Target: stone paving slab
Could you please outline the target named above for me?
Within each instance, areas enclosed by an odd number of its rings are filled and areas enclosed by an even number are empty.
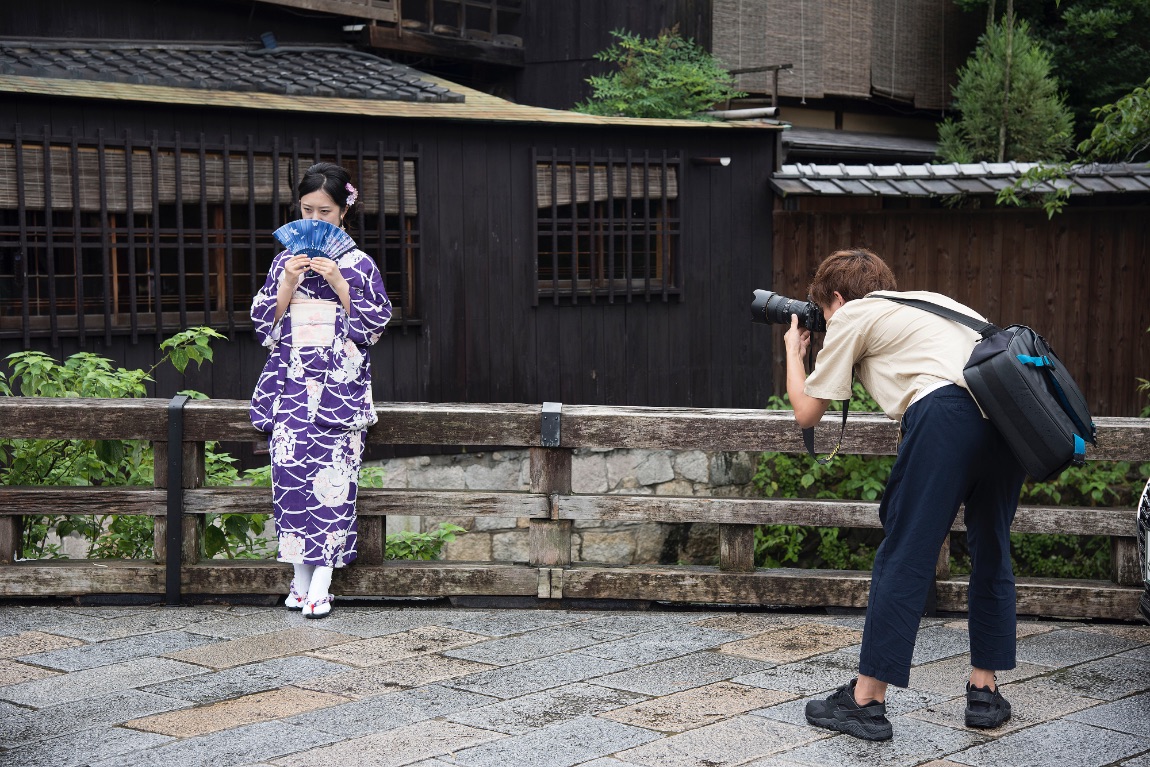
[[[492,668],[487,665],[465,660],[432,655],[405,659],[363,669],[354,670],[297,683],[301,687],[356,698],[363,698],[395,691],[396,688],[417,687],[458,677],[463,677]]]
[[[286,656],[351,641],[354,637],[309,626],[301,627],[241,638],[180,651],[167,653],[165,657],[188,662],[217,669],[224,669],[257,661]]]
[[[346,698],[325,693],[295,688],[289,686],[199,707],[169,712],[127,721],[124,726],[132,729],[183,738],[192,737],[264,721],[271,721],[318,709],[327,708],[346,702]]]
[[[677,733],[711,724],[755,709],[779,703],[794,697],[786,693],[741,685],[729,682],[719,682],[609,711],[601,716],[607,719],[666,733]]]
[[[77,646],[84,644],[80,640],[37,631],[30,631],[6,636],[0,637],[0,659],[9,659]]]
[[[0,687],[17,685],[31,681],[44,679],[55,676],[60,672],[41,668],[11,660],[0,660]]]
[[[791,663],[824,653],[830,650],[857,644],[861,639],[862,631],[836,626],[827,626],[816,624],[807,624],[782,628],[757,635],[753,637],[726,643],[718,648],[719,652],[727,653],[778,664]]]
[[[670,694],[684,690],[772,668],[774,664],[711,651],[704,651],[648,665],[631,668],[596,679],[596,684],[653,696]]]
[[[965,767],[1062,764],[1150,766],[1150,626],[1030,619],[1019,623],[1020,666],[998,675],[1016,715],[993,733],[964,728],[962,687],[969,672],[965,619],[942,617],[923,619],[909,688],[888,690],[888,712],[896,736],[891,743],[870,744],[807,725],[802,711],[808,699],[822,698],[856,674],[862,613],[810,614],[767,612],[488,610],[337,603],[337,613],[318,625],[280,607],[0,608],[13,621],[0,636],[0,669],[51,676],[0,685],[0,765],[218,765],[240,767],[337,764],[402,767],[576,767],[800,767],[877,764]],[[176,634],[204,644],[165,651]],[[72,670],[79,658],[100,659],[105,665]],[[55,669],[23,662],[31,657],[61,664]],[[127,649],[140,657],[115,661]]]
[[[189,706],[187,702],[130,689],[124,691],[35,710],[18,708],[12,713],[0,713],[0,741],[10,748],[32,742],[54,738],[73,729],[79,724],[86,727],[119,724],[129,720]]]
[[[137,658],[169,654],[210,644],[218,640],[183,631],[165,631],[156,633],[144,633],[140,635],[23,656],[18,659],[23,662],[66,671],[75,671],[109,665]]]
[[[506,734],[517,735],[579,717],[596,715],[646,700],[646,696],[584,683],[575,683],[481,706],[447,716],[449,720]]]
[[[284,721],[344,737],[354,737],[397,728],[428,719],[443,717],[454,720],[453,713],[473,709],[481,710],[498,699],[434,684],[353,701],[318,711],[291,717]]]
[[[38,708],[100,696],[206,672],[202,667],[165,658],[142,658],[135,660],[51,677],[0,688],[0,699]]]
[[[515,764],[530,765],[534,767],[570,767],[598,757],[617,752],[657,739],[658,735],[646,730],[593,717],[584,716],[520,735],[505,738],[480,746],[453,753],[453,762],[466,767],[504,767]]]
[[[437,720],[425,720],[414,724],[341,742],[334,745],[307,751],[271,761],[284,767],[345,767],[350,764],[359,767],[397,767],[430,757],[450,753],[457,757],[460,750],[499,737],[497,734],[455,723]]]
[[[35,742],[0,753],[0,767],[70,767],[85,765],[164,744],[173,739],[165,736],[112,727],[66,731],[57,738]]]
[[[739,635],[714,629],[705,629],[692,626],[678,626],[673,628],[632,635],[615,641],[584,648],[581,653],[605,659],[615,660],[632,665],[642,665],[681,656],[741,639]]]
[[[91,763],[90,767],[217,767],[273,760],[278,757],[296,752],[303,748],[311,748],[338,741],[334,736],[277,721],[260,723],[217,732],[204,736],[174,741],[158,747],[141,750],[119,757]]]
[[[312,656],[356,667],[369,667],[404,658],[437,653],[487,640],[487,636],[436,626],[425,626],[385,636],[352,641],[310,652]]]
[[[996,740],[949,756],[952,761],[975,767],[1102,767],[1150,750],[1150,738],[1142,738],[1099,728],[1075,721],[1064,720],[1059,722],[1050,722],[1013,733]]]
[[[144,691],[197,704],[206,704],[307,681],[324,676],[329,676],[348,670],[344,665],[306,656],[293,656],[257,662],[144,687]]]

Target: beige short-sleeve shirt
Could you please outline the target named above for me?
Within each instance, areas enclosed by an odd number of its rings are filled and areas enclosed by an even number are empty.
[[[823,347],[818,353],[814,369],[806,380],[805,393],[811,397],[839,400],[850,398],[852,381],[855,375],[889,418],[899,420],[917,395],[930,387],[949,382],[967,388],[963,376],[963,368],[979,336],[976,332],[953,321],[913,307],[903,305],[878,297],[884,294],[926,300],[984,320],[976,311],[941,294],[923,291],[894,292],[882,291],[846,303],[836,311],[828,324]]]

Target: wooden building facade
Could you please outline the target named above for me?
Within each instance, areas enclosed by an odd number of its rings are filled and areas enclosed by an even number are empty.
[[[772,273],[769,177],[774,163],[775,131],[772,127],[593,118],[519,106],[448,83],[436,84],[464,96],[462,103],[414,103],[216,91],[149,85],[0,75],[0,108],[13,122],[0,130],[0,356],[31,347],[60,356],[88,349],[131,367],[150,367],[161,339],[188,325],[207,324],[228,334],[231,342],[217,344],[215,364],[181,378],[161,368],[155,390],[162,397],[189,386],[216,398],[246,398],[266,356],[249,331],[248,306],[278,248],[270,232],[290,218],[291,189],[302,168],[319,158],[348,166],[364,193],[349,228],[381,265],[398,312],[391,330],[372,351],[376,401],[544,402],[673,406],[756,407],[766,402],[770,346],[748,321],[751,290],[768,284]]]

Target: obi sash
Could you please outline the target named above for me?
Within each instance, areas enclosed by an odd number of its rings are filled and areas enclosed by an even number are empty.
[[[293,298],[290,304],[292,346],[297,348],[314,347],[329,347],[333,344],[335,336],[335,324],[338,302],[318,299]]]

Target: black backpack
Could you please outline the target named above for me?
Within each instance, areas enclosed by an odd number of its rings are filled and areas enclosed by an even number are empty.
[[[975,400],[989,419],[998,429],[1029,476],[1040,482],[1054,478],[1070,465],[1082,465],[1085,461],[1085,442],[1096,444],[1096,429],[1081,391],[1044,338],[1029,327],[1018,325],[1003,328],[927,301],[883,295],[879,297],[936,314],[971,328],[981,335],[964,368],[964,379]]]

